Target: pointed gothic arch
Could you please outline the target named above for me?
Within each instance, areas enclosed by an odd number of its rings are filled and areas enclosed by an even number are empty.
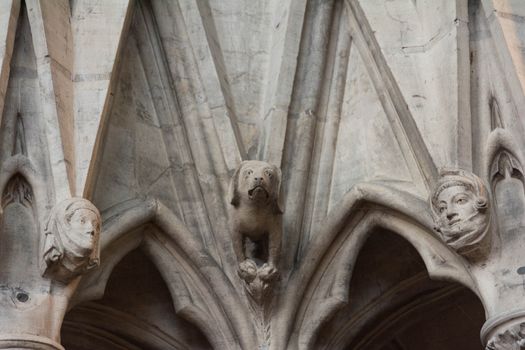
[[[153,262],[144,249],[139,248],[131,251],[120,261],[112,272],[104,296],[99,300],[80,303],[71,309],[66,315],[62,331],[62,341],[67,348],[73,350],[96,349],[147,349],[158,350],[169,349],[188,350],[193,348],[212,349],[212,345],[208,341],[206,335],[199,330],[198,325],[188,321],[185,316],[175,312],[171,295],[168,286]],[[156,310],[163,311],[163,320],[160,324],[154,317],[155,313],[145,307],[143,303]]]
[[[316,236],[317,240],[312,241],[303,261],[298,270],[293,272],[288,283],[288,290],[279,301],[282,308],[278,326],[287,329],[278,346],[289,346],[301,348],[311,347],[319,329],[338,309],[348,302],[348,290],[355,261],[367,237],[378,228],[386,229],[399,235],[412,245],[424,261],[427,271],[431,278],[454,281],[466,287],[480,297],[484,305],[486,302],[469,270],[467,261],[448,248],[435,234],[427,202],[417,197],[381,184],[359,184],[347,193],[335,212],[327,220],[324,230]]]

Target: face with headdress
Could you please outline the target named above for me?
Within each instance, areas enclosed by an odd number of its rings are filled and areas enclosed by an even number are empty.
[[[66,226],[68,234],[66,236],[67,241],[76,252],[78,255],[90,255],[93,251],[98,243],[98,238],[100,230],[100,220],[98,212],[83,203],[80,205],[76,205],[72,204],[70,208],[67,209],[66,222]]]
[[[436,229],[441,235],[444,241],[451,247],[460,252],[466,252],[476,248],[476,245],[482,241],[488,230],[490,217],[488,209],[488,202],[487,193],[482,181],[474,174],[461,170],[449,170],[441,173],[441,177],[431,199],[431,205],[436,225]]]
[[[70,198],[58,204],[54,207],[47,225],[45,234],[44,253],[44,260],[48,266],[58,263],[66,270],[73,274],[77,274],[99,265],[99,255],[100,215],[97,209],[92,203],[85,199],[79,198]]]

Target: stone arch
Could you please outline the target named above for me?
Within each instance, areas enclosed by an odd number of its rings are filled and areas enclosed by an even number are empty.
[[[336,312],[320,329],[313,348],[320,349],[392,349],[396,344],[408,349],[476,349],[480,348],[479,331],[485,319],[483,307],[474,293],[454,282],[431,280],[428,276],[424,263],[417,252],[403,237],[388,230],[378,229],[371,233],[360,251],[354,266],[348,293],[349,302]],[[427,334],[433,342],[428,339],[420,339],[417,334]],[[438,338],[438,330],[448,336]],[[470,317],[466,317],[460,308],[464,308]]]
[[[145,249],[137,248],[128,253],[114,268],[108,282],[105,294],[100,300],[82,303],[70,310],[65,318],[62,330],[62,342],[69,349],[81,350],[86,349],[137,349],[141,348],[152,349],[189,349],[193,348],[210,349],[211,346],[206,337],[195,324],[190,323],[173,309],[173,304],[168,286],[150,257],[146,254]]]
[[[282,315],[277,326],[286,329],[285,323],[290,325],[278,346],[295,346],[299,348],[307,348],[311,346],[320,327],[341,307],[348,302],[348,290],[355,261],[363,245],[370,233],[377,229],[385,229],[400,235],[412,245],[421,257],[431,278],[455,281],[473,291],[476,295],[480,295],[478,288],[468,269],[468,262],[447,247],[433,231],[433,223],[427,201],[406,192],[397,190],[385,184],[373,183],[365,183],[354,186],[346,195],[327,220],[323,232],[318,233],[315,239],[311,242],[302,264],[292,275],[288,284],[288,289],[279,302],[282,309],[287,315]]]
[[[161,274],[170,291],[176,312],[199,327],[206,335],[212,345],[217,348],[234,347],[239,343],[248,348],[255,343],[253,332],[249,325],[248,313],[238,301],[239,294],[221,268],[205,249],[202,242],[188,231],[180,220],[167,208],[156,200],[136,201],[132,204],[124,202],[120,208],[113,208],[112,213],[105,215],[101,244],[101,267],[83,278],[71,305],[100,298],[104,295],[104,291],[113,270],[120,260],[131,251],[139,247],[143,249]]]

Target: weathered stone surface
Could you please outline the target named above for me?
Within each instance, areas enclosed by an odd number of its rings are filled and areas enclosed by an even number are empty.
[[[232,0],[180,1],[0,0],[0,348],[61,349],[61,334],[68,349],[316,349],[518,349],[523,347],[525,271],[525,118],[524,2],[517,0],[446,1],[327,0]]]

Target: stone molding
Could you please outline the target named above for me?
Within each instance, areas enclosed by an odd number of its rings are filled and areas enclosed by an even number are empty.
[[[504,340],[509,338],[504,334],[507,332],[511,335],[519,331],[522,324],[525,324],[525,310],[513,310],[488,319],[484,324],[480,332],[481,342],[487,346],[491,344],[491,343],[498,344],[499,338]],[[496,346],[494,349],[499,350]]]
[[[0,3],[0,78],[0,142],[2,206],[0,305],[0,348],[62,349],[57,342],[64,314],[76,304],[101,298],[114,267],[133,249],[142,249],[160,272],[170,292],[176,314],[198,327],[216,348],[313,349],[323,328],[350,303],[349,290],[356,259],[374,229],[395,233],[410,243],[420,256],[430,277],[459,283],[479,296],[489,318],[481,333],[488,350],[522,346],[525,320],[525,262],[522,257],[525,217],[523,150],[525,125],[519,113],[525,110],[522,39],[514,36],[525,28],[518,20],[509,31],[505,20],[516,19],[525,7],[507,8],[493,1],[442,2],[439,12],[433,2],[319,1],[289,1],[251,6],[245,11],[231,11],[239,2],[168,2],[117,0],[109,2],[8,0]],[[447,218],[449,207],[462,204],[463,209]],[[103,235],[98,207],[106,209]],[[470,170],[450,169],[437,173],[441,166],[461,167]]]
[[[57,342],[45,337],[38,336],[34,335],[24,334],[15,334],[11,335],[7,334],[0,334],[0,349],[14,349],[43,350],[65,350],[63,346]]]

